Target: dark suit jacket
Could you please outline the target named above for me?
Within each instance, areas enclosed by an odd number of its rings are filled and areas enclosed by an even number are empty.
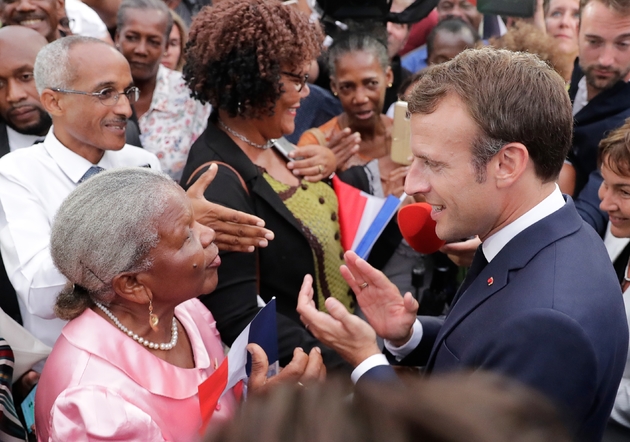
[[[576,424],[578,438],[582,440],[600,440],[614,401],[625,364],[628,347],[628,330],[620,287],[604,246],[597,234],[581,220],[570,197],[564,207],[526,229],[511,240],[477,277],[444,319],[420,317],[424,332],[420,346],[401,363],[415,365],[426,365],[428,371],[439,373],[462,369],[485,369],[512,377],[544,393],[563,409]],[[375,373],[382,375],[387,368],[379,367]]]
[[[619,80],[612,88],[599,92],[588,104],[577,113],[574,118],[573,144],[569,154],[569,159],[576,170],[576,186],[574,195],[578,195],[587,182],[590,173],[597,169],[597,154],[599,142],[612,130],[621,126],[630,115],[630,84]],[[569,92],[572,103],[577,93],[579,80],[584,76],[576,60]]]
[[[275,295],[278,315],[278,329],[280,364],[285,366],[291,359],[294,348],[300,346],[307,352],[314,346],[322,347],[325,364],[330,368],[347,366],[335,352],[322,346],[303,326],[296,311],[298,293],[305,273],[314,274],[315,270],[312,251],[298,222],[276,193],[266,181],[258,168],[229,137],[215,126],[216,119],[212,115],[207,128],[191,148],[181,181],[184,187],[194,171],[207,161],[220,161],[229,164],[241,175],[247,186],[249,195],[243,188],[237,176],[228,167],[220,166],[216,178],[204,194],[208,200],[237,210],[253,214],[265,220],[266,227],[275,232],[275,239],[256,253],[221,252],[222,263],[218,271],[218,285],[215,291],[199,298],[212,312],[223,341],[230,345],[251,320],[259,310],[256,300],[257,292],[267,302]],[[257,288],[257,271],[261,287]],[[257,253],[260,262],[257,268]]]

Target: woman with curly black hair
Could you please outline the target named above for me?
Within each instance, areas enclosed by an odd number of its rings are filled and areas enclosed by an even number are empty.
[[[317,24],[310,23],[306,15],[275,0],[228,0],[200,12],[191,26],[183,76],[197,100],[211,103],[214,109],[206,130],[192,146],[181,182],[185,187],[191,185],[212,162],[220,164],[217,176],[205,194],[207,200],[257,215],[276,236],[269,246],[254,253],[224,253],[219,271],[219,285],[213,293],[200,298],[214,313],[222,337],[229,346],[259,310],[258,295],[266,302],[275,296],[277,300],[280,364],[286,364],[297,346],[308,352],[313,346],[322,346],[302,325],[296,312],[297,297],[304,275],[310,274],[314,276],[318,306],[323,308],[325,298],[332,296],[342,301],[350,311],[354,303],[339,270],[343,257],[337,213],[338,205],[335,193],[327,183],[320,181],[335,171],[336,163],[333,153],[324,146],[305,146],[294,151],[289,162],[274,145],[274,140],[292,132],[297,108],[309,92],[306,72],[319,53],[323,36]],[[341,358],[329,349],[322,348],[325,363],[330,368],[341,365]]]

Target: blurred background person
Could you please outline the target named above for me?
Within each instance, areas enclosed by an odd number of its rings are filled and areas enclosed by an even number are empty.
[[[436,7],[438,22],[449,19],[458,18],[471,26],[485,41],[490,38],[502,35],[507,31],[505,25],[500,17],[493,15],[484,15],[477,10],[477,0],[439,0]],[[427,66],[427,46],[421,46],[416,49],[405,54],[402,59],[402,66],[413,73],[417,72]]]
[[[400,196],[406,169],[393,162],[390,157],[392,120],[382,113],[384,99],[387,88],[392,88],[393,74],[389,64],[387,48],[383,43],[370,35],[349,33],[338,38],[328,50],[328,64],[330,73],[331,89],[341,102],[344,112],[330,120],[319,128],[326,138],[329,148],[336,154],[338,170],[344,171],[353,166],[364,166],[376,159],[371,168],[370,184],[374,194],[378,196],[393,194]],[[311,133],[304,133],[297,145],[309,145],[318,143],[318,139]]]
[[[554,41],[558,51],[565,56],[566,62],[571,63],[571,68],[568,73],[564,72],[563,76],[568,82],[571,77],[572,65],[578,54],[578,34],[580,18],[580,7],[579,0],[544,0],[543,7],[546,32]]]
[[[433,28],[427,39],[427,65],[439,64],[450,60],[460,53],[467,49],[475,48],[481,44],[481,39],[477,31],[464,21],[458,18],[453,18],[440,21],[437,26]]]
[[[214,427],[206,438],[206,442],[288,442],[299,441],[322,442],[409,442],[413,441],[432,442],[570,442],[563,417],[545,397],[518,383],[499,376],[482,372],[453,374],[422,379],[407,378],[398,384],[372,384],[358,387],[352,399],[348,397],[349,386],[339,378],[304,389],[285,385],[247,401],[231,422]]]
[[[534,25],[526,22],[518,21],[504,35],[498,38],[490,39],[489,44],[494,47],[500,49],[507,49],[516,52],[528,52],[536,55],[542,60],[549,64],[568,82],[570,79],[576,54],[572,53],[568,56],[561,48],[551,34],[546,34]]]
[[[180,74],[159,64],[166,50],[173,22],[169,9],[162,0],[123,0],[118,13],[118,26],[115,40],[116,46],[129,62],[134,83],[140,90],[140,97],[133,107],[141,132],[141,141],[144,148],[158,156],[163,171],[177,181],[181,176],[191,145],[205,129],[211,108],[190,97],[190,92]]]
[[[167,68],[181,72],[185,61],[185,48],[187,40],[187,35],[188,31],[186,25],[181,18],[172,10],[170,10],[173,20],[173,24],[167,44],[167,48],[161,61],[161,64]]]
[[[389,64],[393,74],[392,87],[387,88],[382,112],[386,111],[397,99],[397,92],[401,85],[412,73],[401,66],[401,59],[399,53],[409,37],[410,25],[405,23],[399,23],[387,22],[386,26],[387,34],[387,49],[389,60]],[[413,3],[413,0],[393,0],[390,9],[390,13],[400,13]]]
[[[60,206],[51,232],[51,253],[55,264],[69,281],[54,304],[57,316],[69,321],[46,363],[37,388],[35,407],[38,441],[113,440],[190,441],[196,439],[202,424],[198,390],[200,384],[213,374],[224,358],[224,350],[211,313],[195,298],[202,293],[211,292],[217,285],[217,269],[221,263],[213,230],[195,221],[192,206],[183,190],[165,174],[144,168],[129,168],[100,173],[77,187]],[[294,361],[272,381],[317,379],[324,376],[320,353],[313,349],[310,356],[296,349]],[[237,398],[231,389],[220,398],[209,425],[229,419],[237,407]],[[262,389],[267,377],[252,372],[250,390]],[[255,351],[253,369],[259,369],[260,353]]]
[[[202,10],[191,27],[184,76],[196,99],[210,103],[214,109],[206,130],[193,145],[182,178],[183,187],[188,187],[211,162],[219,162],[219,171],[214,183],[206,189],[205,196],[210,201],[258,215],[276,235],[267,248],[254,254],[226,253],[221,255],[222,265],[219,270],[219,285],[213,293],[200,297],[214,313],[218,328],[228,346],[259,311],[257,295],[265,302],[275,296],[277,302],[280,364],[285,365],[298,345],[307,351],[319,344],[301,324],[296,311],[297,295],[305,273],[315,274],[318,302],[322,309],[326,297],[338,298],[350,311],[354,310],[352,299],[338,269],[343,260],[337,213],[337,198],[332,188],[322,181],[336,169],[334,154],[325,147],[315,145],[297,149],[293,158],[305,158],[290,162],[273,144],[273,140],[293,132],[295,115],[301,100],[310,93],[306,75],[313,60],[319,55],[323,36],[318,24],[312,24],[302,12],[276,1],[258,0],[227,0],[214,7]],[[342,360],[330,349],[323,349],[324,361],[328,367],[341,366]]]

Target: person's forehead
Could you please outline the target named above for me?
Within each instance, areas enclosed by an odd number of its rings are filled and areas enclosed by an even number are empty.
[[[591,1],[583,8],[580,23],[580,27],[583,32],[601,34],[606,34],[610,35],[620,33],[625,34],[630,33],[630,15],[622,15],[608,7],[598,1]]]
[[[33,67],[37,54],[43,45],[32,44],[31,42],[17,41],[8,41],[4,39],[0,39],[0,70],[10,69],[14,69],[18,67],[27,66]]]
[[[129,64],[123,56],[112,47],[105,44],[96,43],[79,45],[72,48],[69,53],[70,65],[75,67],[74,84],[89,85],[97,85],[105,83],[110,83],[114,85],[118,85],[124,88],[130,84],[132,80]]]

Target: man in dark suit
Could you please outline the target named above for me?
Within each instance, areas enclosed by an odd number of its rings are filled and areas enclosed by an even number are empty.
[[[555,182],[571,143],[572,123],[571,105],[562,78],[534,56],[490,49],[464,52],[451,61],[431,68],[413,92],[409,102],[413,163],[406,181],[406,193],[422,195],[431,206],[438,237],[451,242],[478,234],[482,241],[468,275],[445,318],[415,317],[419,305],[408,292],[403,298],[385,276],[348,251],[342,273],[354,291],[361,308],[373,328],[344,311],[332,300],[326,300],[329,316],[311,308],[309,279],[304,283],[297,310],[315,336],[332,347],[356,367],[352,378],[391,377],[392,370],[374,342],[374,331],[385,339],[390,362],[425,366],[428,372],[438,373],[464,369],[493,371],[513,378],[539,390],[555,402],[574,423],[576,436],[582,440],[600,440],[623,372],[628,345],[628,330],[620,289],[602,241],[580,218],[570,198],[564,199]]]

